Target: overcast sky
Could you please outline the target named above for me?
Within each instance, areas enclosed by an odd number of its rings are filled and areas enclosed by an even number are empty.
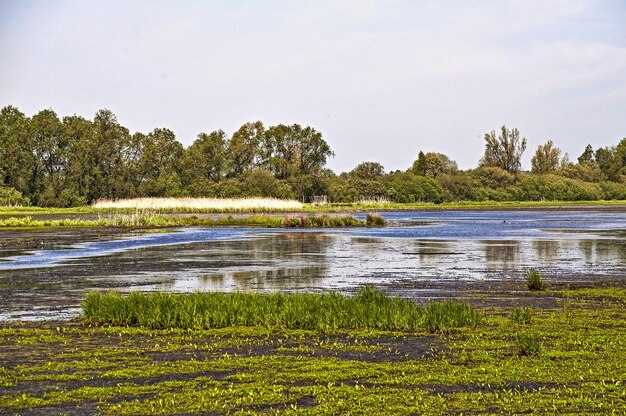
[[[186,147],[201,133],[221,128],[230,134],[247,121],[262,120],[266,126],[282,123],[309,125],[320,131],[337,155],[328,164],[336,172],[348,171],[361,161],[379,161],[389,170],[408,168],[420,150],[445,152],[463,168],[475,167],[483,151],[483,134],[504,124],[518,128],[529,144],[524,163],[526,169],[537,146],[551,139],[575,160],[589,142],[595,147],[617,144],[626,134],[626,1],[395,1],[83,1],[56,1],[0,0],[0,106],[13,105],[30,116],[48,107],[61,116],[76,114],[90,118],[102,107],[114,111],[120,123],[134,131],[148,132],[157,127],[171,128]]]

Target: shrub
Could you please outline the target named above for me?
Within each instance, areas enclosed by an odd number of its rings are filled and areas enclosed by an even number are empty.
[[[386,221],[381,215],[377,214],[367,214],[366,219],[366,225],[369,227],[375,227],[384,226],[386,225]]]
[[[30,205],[30,200],[22,195],[23,194],[14,188],[0,186],[0,206],[25,206]]]
[[[539,271],[535,270],[536,269],[531,269],[526,272],[526,278],[528,289],[532,291],[539,291],[544,289],[544,281]]]

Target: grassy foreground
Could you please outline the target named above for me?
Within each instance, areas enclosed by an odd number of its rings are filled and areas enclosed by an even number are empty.
[[[532,310],[509,307],[486,310],[478,327],[462,327],[436,335],[423,328],[412,331],[348,330],[315,331],[257,327],[230,327],[206,330],[178,329],[162,330],[122,327],[86,327],[79,323],[6,325],[0,328],[0,414],[96,414],[301,414],[324,415],[349,414],[393,415],[420,414],[432,415],[455,414],[624,414],[626,410],[626,288],[600,288],[553,292],[559,307]],[[526,296],[543,297],[545,292],[526,292]]]

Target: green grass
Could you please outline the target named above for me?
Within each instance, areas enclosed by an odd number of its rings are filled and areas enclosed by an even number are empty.
[[[503,299],[499,307],[483,310],[483,320],[478,327],[459,327],[445,333],[431,333],[424,329],[413,331],[347,330],[326,331],[257,327],[228,327],[208,330],[176,329],[160,330],[135,327],[86,326],[77,322],[46,324],[2,324],[0,328],[0,414],[212,414],[321,415],[350,414],[384,415],[533,414],[539,415],[626,414],[626,331],[626,287],[617,287],[549,291],[567,303],[568,308],[532,308],[532,329],[511,320],[513,299],[518,299],[519,293]],[[533,292],[528,297],[544,297],[548,292]],[[491,292],[476,293],[479,300]]]
[[[145,214],[119,215],[112,217],[103,217],[96,219],[37,219],[31,216],[0,219],[0,228],[53,228],[108,227],[135,227],[148,228],[190,226],[216,227],[223,226],[254,227],[320,228],[335,227],[361,227],[371,225],[348,215],[332,215],[320,214],[313,216],[304,215],[280,217],[276,216],[224,217],[215,219],[206,218]]]
[[[432,332],[443,332],[451,328],[466,326],[478,326],[481,315],[468,305],[454,301],[430,304],[422,307],[410,300],[390,297],[371,286],[363,286],[355,296],[348,296],[335,292],[313,293],[295,293],[291,294],[242,292],[236,293],[206,292],[190,294],[158,293],[145,294],[134,292],[126,296],[115,293],[89,293],[82,303],[83,312],[82,319],[86,324],[122,326],[136,326],[154,329],[169,329],[173,328],[194,329],[220,328],[234,326],[258,326],[278,328],[316,330],[355,329],[405,330],[424,328]]]
[[[545,283],[543,278],[540,272],[534,269],[526,271],[526,279],[528,290],[533,291],[542,291],[545,287]]]

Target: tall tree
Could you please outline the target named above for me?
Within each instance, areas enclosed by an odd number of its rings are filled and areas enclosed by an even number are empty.
[[[262,121],[257,121],[253,123],[247,123],[242,126],[234,133],[227,146],[226,153],[228,161],[227,172],[227,177],[238,177],[244,173],[252,170],[257,166],[260,155],[260,145],[265,131]]]
[[[25,195],[31,197],[29,186],[32,174],[31,167],[33,159],[28,132],[29,119],[15,107],[11,106],[7,106],[0,110],[0,186],[5,185],[16,189]]]
[[[552,140],[550,140],[543,145],[538,146],[536,152],[531,161],[532,167],[532,173],[540,174],[544,174],[556,171],[559,166],[560,149],[556,148]]]
[[[128,129],[119,124],[115,115],[109,109],[102,109],[96,113],[93,123],[93,136],[92,145],[89,151],[89,158],[91,163],[92,187],[87,197],[89,201],[101,198],[120,198],[128,196],[130,192],[128,182],[124,181],[124,156],[130,144],[130,135]]]
[[[67,138],[64,131],[63,125],[54,111],[48,109],[41,111],[31,118],[29,125],[29,132],[31,147],[34,159],[31,169],[32,174],[30,187],[30,191],[33,196],[33,201],[40,205],[53,205],[57,195],[61,193],[64,186],[63,178],[67,165]]]
[[[422,176],[429,176],[427,177],[435,178],[443,174],[448,174],[456,172],[458,169],[457,163],[444,154],[435,152],[429,152],[425,153],[420,151],[417,159],[413,164],[411,169],[413,173]]]
[[[324,167],[329,157],[334,155],[328,144],[322,137],[321,133],[310,127],[303,128],[297,124],[289,126],[280,124],[269,128],[263,136],[261,146],[262,164],[272,172],[277,179],[287,179],[298,174],[310,174]]]
[[[184,158],[185,170],[185,183],[190,184],[197,180],[205,180],[216,183],[222,180],[224,174],[225,162],[225,158],[226,134],[221,130],[208,133],[203,133],[199,134],[197,140],[186,150]]]
[[[383,165],[377,162],[362,162],[353,169],[349,174],[352,178],[353,177],[369,180],[376,180],[381,178],[384,174],[384,169]]]
[[[184,149],[181,143],[177,141],[174,132],[168,129],[160,128],[156,128],[152,132],[140,139],[142,143],[137,172],[140,180],[139,191],[141,195],[154,196],[160,196],[177,193],[180,188],[180,181],[179,172],[182,160]]]
[[[479,166],[490,166],[499,167],[511,173],[518,173],[521,169],[521,158],[526,148],[527,142],[525,138],[520,139],[519,132],[516,128],[509,130],[504,124],[501,128],[500,135],[497,136],[495,131],[485,134],[485,152],[480,162]]]
[[[583,152],[579,158],[578,156],[578,163],[581,164],[588,163],[592,163],[595,161],[594,158],[594,152],[592,147],[589,143]]]

